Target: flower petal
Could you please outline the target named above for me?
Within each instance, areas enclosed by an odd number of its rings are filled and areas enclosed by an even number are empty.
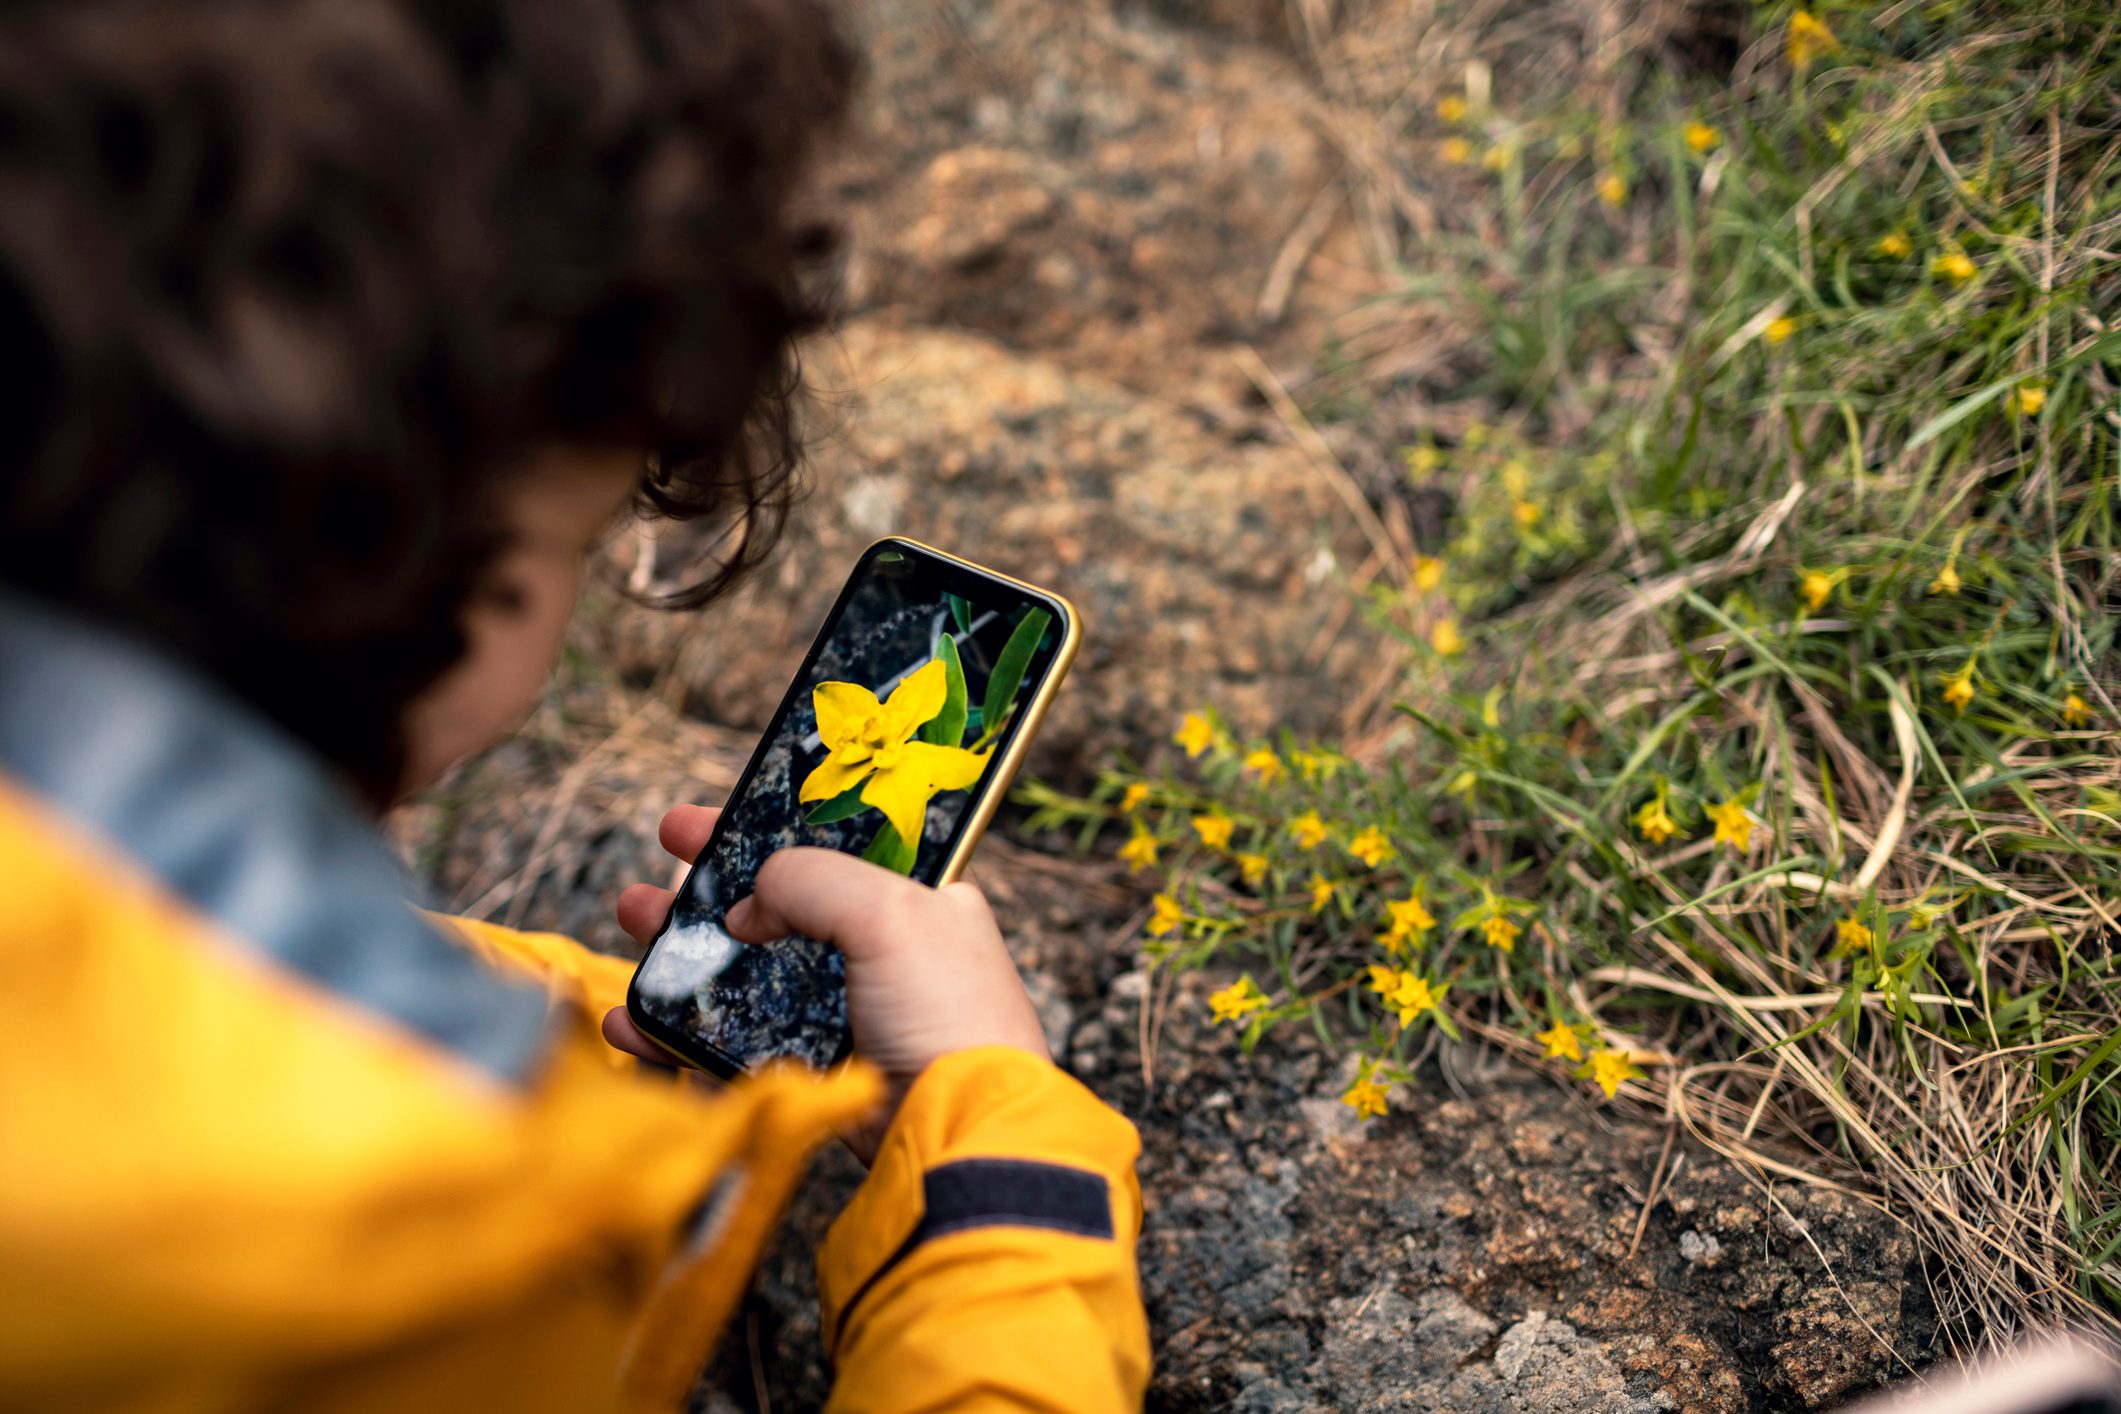
[[[992,750],[975,752],[962,748],[924,742],[909,742],[900,750],[900,763],[917,764],[929,783],[931,791],[968,789],[981,778],[992,755]]]
[[[834,798],[857,784],[874,769],[873,762],[866,758],[852,765],[835,756],[828,756],[817,765],[804,780],[799,792],[799,801],[806,803]]]
[[[860,799],[882,811],[906,841],[917,842],[920,838],[929,802],[938,791],[970,788],[983,774],[991,752],[978,753],[932,743],[910,742],[901,749],[892,765],[876,772],[865,787]]]
[[[892,740],[905,741],[912,737],[919,727],[940,713],[946,704],[948,692],[947,668],[941,659],[935,658],[904,678],[884,702],[883,710],[892,730]]]
[[[828,750],[838,750],[880,707],[878,700],[869,689],[851,682],[827,681],[817,685],[812,694],[819,737]]]

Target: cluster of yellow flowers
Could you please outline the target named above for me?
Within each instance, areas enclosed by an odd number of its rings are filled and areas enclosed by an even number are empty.
[[[1703,808],[1713,828],[1711,845],[1728,845],[1733,852],[1742,855],[1749,851],[1758,822],[1747,806],[1758,788],[1752,787]],[[1670,783],[1660,783],[1653,797],[1634,812],[1632,822],[1643,839],[1652,845],[1661,846],[1676,838],[1684,838],[1686,832],[1670,811]]]
[[[1621,1084],[1630,1079],[1644,1078],[1645,1073],[1635,1062],[1634,1052],[1593,1040],[1588,1053],[1584,1047],[1594,1028],[1572,1025],[1558,1020],[1547,1030],[1539,1033],[1533,1038],[1543,1046],[1546,1058],[1577,1062],[1571,1073],[1594,1082],[1609,1099],[1615,1097]]]

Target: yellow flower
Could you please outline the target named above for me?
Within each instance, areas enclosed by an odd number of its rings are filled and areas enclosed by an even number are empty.
[[[1171,895],[1159,893],[1152,900],[1152,915],[1144,930],[1152,937],[1163,937],[1177,931],[1184,924],[1185,914],[1179,902]]]
[[[1310,909],[1311,913],[1321,913],[1331,900],[1339,885],[1314,872],[1310,879],[1308,886],[1311,900]]]
[[[1375,826],[1368,826],[1349,841],[1348,848],[1350,853],[1370,868],[1374,869],[1393,856],[1394,851],[1387,836]]]
[[[1196,758],[1215,743],[1216,731],[1205,715],[1198,712],[1188,712],[1184,717],[1180,728],[1173,739],[1183,747],[1189,758]]]
[[[1214,1022],[1239,1021],[1251,1012],[1264,1008],[1267,999],[1256,990],[1249,977],[1242,977],[1228,987],[1211,995],[1209,1001]]]
[[[1371,964],[1367,968],[1370,988],[1382,997],[1389,997],[1398,987],[1400,973],[1389,965]]]
[[[1455,619],[1446,618],[1437,622],[1430,632],[1430,643],[1435,652],[1446,657],[1454,656],[1464,651],[1465,641]]]
[[[1873,940],[1873,932],[1866,924],[1854,918],[1843,918],[1836,922],[1837,943],[1840,948],[1855,951],[1868,948]]]
[[[1435,446],[1424,444],[1405,449],[1401,455],[1410,473],[1418,478],[1424,478],[1442,465],[1442,454]]]
[[[1769,345],[1777,346],[1787,341],[1798,329],[1798,320],[1788,316],[1781,316],[1771,321],[1764,329],[1764,337]]]
[[[1941,675],[1940,679],[1943,689],[1943,700],[1957,712],[1963,712],[1977,694],[1973,684],[1974,664],[1971,660],[1955,673]]]
[[[1634,824],[1644,839],[1653,845],[1662,845],[1679,833],[1678,825],[1668,812],[1664,796],[1660,794],[1640,808],[1633,817]]]
[[[1264,879],[1269,862],[1265,855],[1248,853],[1241,853],[1235,856],[1242,880],[1251,885],[1257,885]]]
[[[1400,1024],[1404,1027],[1411,1024],[1421,1013],[1435,1008],[1438,997],[1427,980],[1411,972],[1401,974],[1393,991],[1384,997],[1386,1004],[1397,1011]]]
[[[2090,725],[2094,718],[2094,712],[2087,700],[2073,689],[2066,694],[2060,714],[2065,725],[2074,728],[2080,728]]]
[[[1954,284],[1963,284],[1973,278],[1979,272],[1975,262],[1961,251],[1953,251],[1933,259],[1930,267],[1931,273]]]
[[[1682,130],[1685,144],[1696,154],[1705,154],[1720,144],[1722,135],[1714,128],[1700,121],[1689,121]]]
[[[1414,894],[1403,900],[1387,901],[1385,906],[1391,921],[1387,936],[1399,940],[1419,937],[1436,926],[1437,921],[1426,908],[1422,899]]]
[[[1127,785],[1120,800],[1119,809],[1124,814],[1130,814],[1140,807],[1149,797],[1150,788],[1146,783],[1136,782]]]
[[[1535,1037],[1544,1046],[1546,1058],[1563,1058],[1573,1061],[1582,1061],[1584,1057],[1580,1039],[1574,1028],[1558,1021],[1551,1027]]]
[[[1529,529],[1538,522],[1542,514],[1541,507],[1532,501],[1519,499],[1513,502],[1512,509],[1513,519],[1520,528]]]
[[[1488,147],[1482,155],[1482,165],[1484,169],[1493,172],[1501,172],[1509,166],[1510,154],[1506,147],[1500,144]]]
[[[1948,561],[1930,583],[1928,589],[1929,595],[1956,596],[1961,589],[1962,581],[1954,563]]]
[[[1609,171],[1599,178],[1596,189],[1600,199],[1609,206],[1617,208],[1623,205],[1627,199],[1628,189],[1625,179],[1618,173]]]
[[[1894,231],[1879,239],[1872,248],[1875,254],[1893,259],[1904,259],[1913,253],[1913,245],[1911,240],[1904,232]]]
[[[1642,1078],[1645,1073],[1634,1065],[1626,1052],[1614,1050],[1601,1050],[1592,1056],[1587,1065],[1578,1070],[1576,1074],[1592,1079],[1609,1099],[1613,1098],[1621,1084],[1630,1079]]]
[[[1840,51],[1842,45],[1827,24],[1801,8],[1792,17],[1788,24],[1786,35],[1786,49],[1791,65],[1801,72],[1817,59]]]
[[[1342,1096],[1342,1103],[1356,1110],[1359,1117],[1364,1119],[1388,1114],[1386,1088],[1372,1078],[1371,1065],[1365,1060],[1360,1075]]]
[[[1290,821],[1288,827],[1300,848],[1308,850],[1314,848],[1326,839],[1328,832],[1327,827],[1315,810],[1310,810]]]
[[[1243,770],[1256,773],[1262,785],[1271,785],[1286,772],[1280,757],[1270,749],[1260,748],[1249,753],[1243,760]]]
[[[1445,564],[1441,557],[1417,555],[1412,562],[1412,583],[1418,591],[1426,593],[1435,590],[1444,578]]]
[[[1498,911],[1490,915],[1481,925],[1484,937],[1489,946],[1499,949],[1507,953],[1514,952],[1514,946],[1522,931],[1508,916]]]
[[[1755,822],[1745,806],[1734,797],[1707,808],[1707,813],[1714,825],[1712,844],[1729,844],[1735,852],[1742,854],[1748,852]]]
[[[1452,137],[1444,140],[1439,146],[1438,153],[1443,162],[1453,165],[1462,165],[1470,159],[1472,148],[1465,138]]]
[[[1813,613],[1823,609],[1830,598],[1838,578],[1825,571],[1813,569],[1801,571],[1799,582],[1800,593]]]
[[[941,659],[932,659],[900,682],[882,703],[868,688],[849,682],[829,681],[818,684],[813,693],[818,735],[828,754],[805,778],[798,795],[802,803],[828,801],[860,785],[862,803],[880,810],[904,842],[920,841],[929,802],[938,791],[968,789],[982,777],[991,753],[913,740],[920,727],[943,711],[948,691],[947,669]]]
[[[1218,811],[1212,811],[1206,814],[1192,816],[1191,823],[1204,845],[1211,849],[1221,850],[1228,848],[1234,827],[1234,820]]]
[[[1468,105],[1465,99],[1457,95],[1447,95],[1440,99],[1436,106],[1437,115],[1443,122],[1455,124],[1464,120],[1468,112]]]
[[[2020,415],[2028,418],[2037,416],[2043,409],[2048,396],[2044,385],[2036,382],[2029,382],[2019,386],[2013,393],[2012,404],[2014,410]]]
[[[1128,864],[1132,872],[1152,867],[1158,862],[1158,844],[1156,838],[1146,830],[1137,826],[1134,834],[1118,851],[1118,858]]]

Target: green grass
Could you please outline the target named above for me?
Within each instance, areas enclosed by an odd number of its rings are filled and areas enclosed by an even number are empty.
[[[1244,1041],[1289,1025],[1364,1051],[1384,1079],[1404,1073],[1449,1027],[1518,1051],[1595,1096],[1593,1063],[1633,1069],[1619,1096],[1662,1108],[1742,1165],[1870,1193],[1928,1245],[1946,1325],[1962,1340],[2029,1321],[2116,1325],[2121,1312],[2121,758],[2114,676],[2121,398],[2121,19],[2108,4],[2014,2],[1822,8],[1839,48],[1799,68],[1788,51],[1789,6],[1760,7],[1734,75],[1685,78],[1647,51],[1552,108],[1489,101],[1487,92],[1539,91],[1539,54],[1512,55],[1470,19],[1440,47],[1482,64],[1464,116],[1407,121],[1403,151],[1432,170],[1458,136],[1473,160],[1442,167],[1444,229],[1406,245],[1399,302],[1410,330],[1447,317],[1470,371],[1437,396],[1436,433],[1405,449],[1408,478],[1445,491],[1455,511],[1442,541],[1415,545],[1390,515],[1399,556],[1362,590],[1406,658],[1398,703],[1345,743],[1215,739],[1172,773],[1114,773],[1085,800],[1033,792],[1044,822],[1153,836],[1170,930],[1149,945],[1162,966],[1240,969],[1250,982],[1225,996]],[[1402,970],[1448,992],[1405,1024],[1385,1000]],[[1386,902],[1413,896],[1438,922],[1388,949]],[[1711,809],[1749,821],[1747,849],[1713,838]],[[1347,846],[1374,826],[1392,849],[1373,869]],[[1653,843],[1637,821],[1660,800],[1679,833]],[[1197,815],[1235,821],[1227,848],[1202,844]],[[1505,953],[1481,929],[1499,913],[1523,930]],[[1310,810],[1329,833],[1307,850],[1289,824]],[[1242,763],[1265,749],[1291,770],[1272,782]],[[1433,98],[1459,95],[1455,74],[1425,73]],[[1417,556],[1441,561],[1441,583],[1418,587]],[[1467,643],[1448,657],[1435,648],[1447,620]]]

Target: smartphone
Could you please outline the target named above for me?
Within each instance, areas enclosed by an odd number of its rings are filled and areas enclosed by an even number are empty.
[[[676,1055],[726,1079],[783,1057],[823,1070],[851,1050],[842,958],[835,948],[801,936],[757,947],[735,941],[721,926],[728,908],[751,892],[759,867],[778,848],[804,844],[849,852],[933,886],[955,880],[999,802],[1076,651],[1080,630],[1074,609],[1062,597],[906,539],[891,537],[867,547],[839,594],[629,987],[628,1010],[641,1031]]]

